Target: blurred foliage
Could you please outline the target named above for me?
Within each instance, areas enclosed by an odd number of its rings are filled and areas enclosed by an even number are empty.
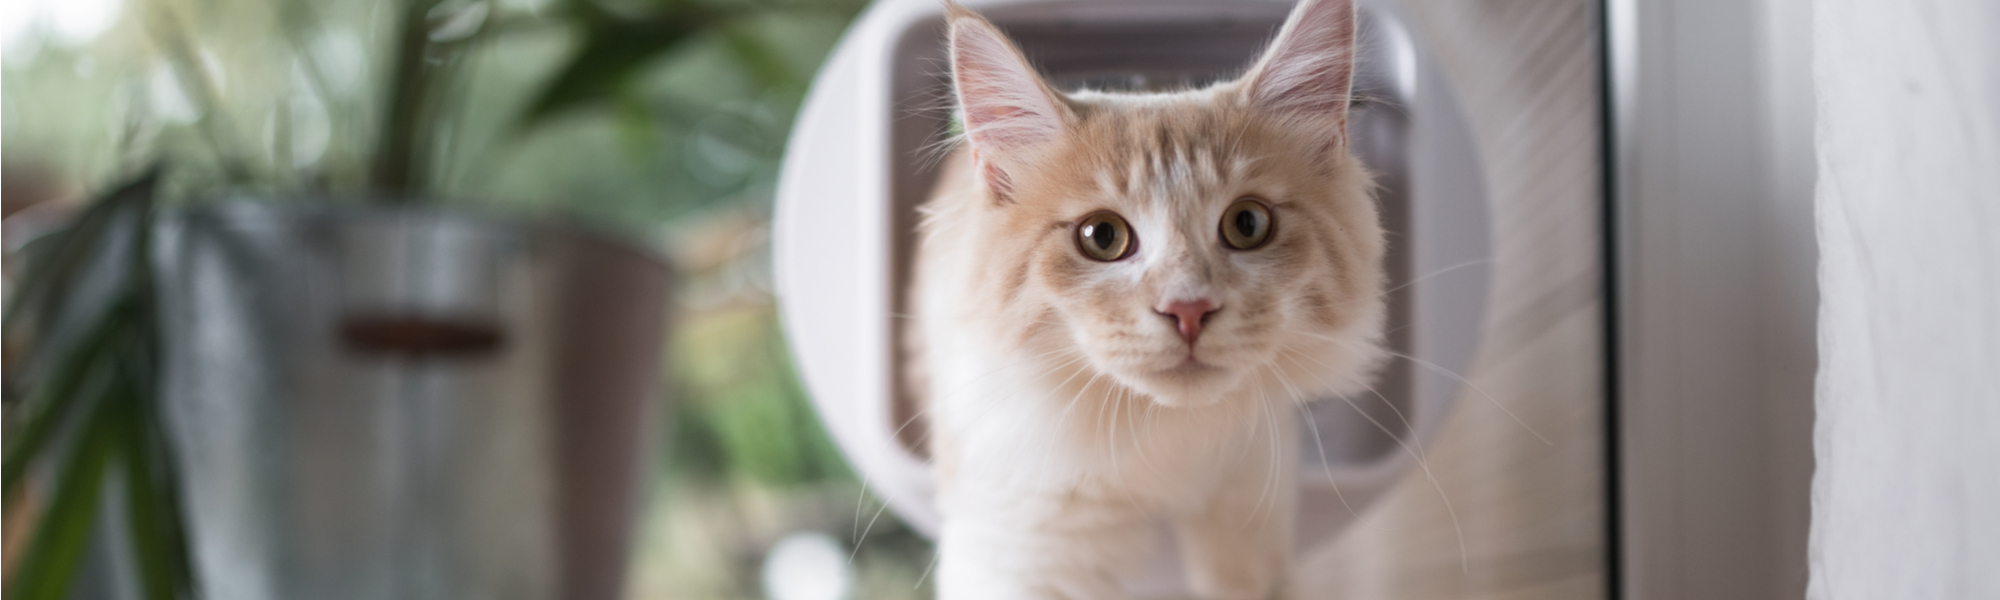
[[[684,325],[672,351],[681,356],[676,374],[683,387],[683,418],[676,424],[675,465],[688,477],[731,475],[773,486],[845,477],[849,474],[838,452],[820,430],[819,423],[793,378],[769,305],[736,307],[717,310]]]
[[[830,533],[853,548],[858,598],[921,597],[930,547],[865,492],[822,430],[789,363],[770,290],[767,217],[784,143],[811,76],[864,2],[841,0],[90,0],[118,11],[108,27],[89,40],[33,25],[0,48],[0,123],[8,163],[47,172],[73,197],[165,161],[154,199],[171,206],[229,190],[267,198],[418,199],[480,211],[580,221],[669,248],[680,264],[684,304],[670,357],[675,399],[667,455],[635,567],[633,590],[640,597],[745,598],[760,596],[756,576],[763,551],[786,532],[809,529]],[[64,487],[75,478],[54,477],[41,522],[89,525],[93,508],[71,498],[100,491]],[[20,426],[34,415],[8,408],[9,511],[15,510],[17,461]],[[131,459],[69,452],[66,474]],[[20,378],[10,361],[8,381],[47,386],[49,379]]]
[[[7,422],[4,467],[5,510],[12,515],[31,499],[25,483],[37,458],[54,457],[46,506],[5,589],[7,599],[58,600],[67,597],[96,527],[108,482],[125,491],[122,537],[131,547],[142,596],[152,600],[170,600],[192,595],[193,580],[180,518],[179,495],[160,411],[156,410],[157,328],[149,253],[159,171],[150,169],[99,198],[67,230],[42,238],[25,251],[36,258],[14,287],[3,321],[8,349],[20,348],[6,381]]]
[[[277,196],[364,197],[385,188],[468,206],[579,219],[649,238],[658,224],[701,211],[766,205],[785,137],[811,75],[862,3],[857,0],[354,0],[130,0],[118,21],[91,42],[73,46],[31,29],[4,49],[6,85],[0,87],[0,111],[11,162],[30,161],[57,172],[74,187],[113,179],[155,156],[171,157],[168,187],[177,198],[231,186]],[[416,56],[421,83],[403,82],[401,16],[419,20]],[[382,185],[379,163],[400,152],[416,163],[406,184]]]
[[[766,303],[736,302],[696,311],[676,337],[673,350],[679,357],[675,376],[682,390],[673,428],[667,469],[642,533],[632,588],[632,598],[748,599],[761,597],[758,578],[765,550],[788,533],[816,530],[834,537],[853,553],[848,565],[856,580],[848,597],[892,600],[932,597],[923,584],[932,558],[930,543],[896,519],[857,482],[821,428],[791,372],[772,306]]]

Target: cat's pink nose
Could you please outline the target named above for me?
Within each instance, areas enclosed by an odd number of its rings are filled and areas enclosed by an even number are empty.
[[[1191,346],[1200,335],[1203,326],[1210,316],[1219,309],[1212,300],[1205,299],[1169,301],[1163,308],[1155,310],[1161,315],[1176,318],[1178,333]]]

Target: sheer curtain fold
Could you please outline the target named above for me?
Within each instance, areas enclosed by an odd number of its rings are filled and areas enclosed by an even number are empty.
[[[1817,388],[1809,599],[1882,598],[1929,599],[2000,598],[2000,4],[1989,0],[1832,0],[1814,6],[1814,72],[1818,107],[1816,212],[1821,261],[1820,360]]]

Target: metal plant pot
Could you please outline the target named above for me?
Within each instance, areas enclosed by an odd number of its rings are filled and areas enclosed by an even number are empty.
[[[156,237],[165,357],[162,396],[178,453],[196,570],[209,599],[559,598],[588,600],[618,597],[656,437],[661,357],[669,300],[670,268],[655,256],[569,228],[521,224],[432,209],[227,202],[165,218]]]

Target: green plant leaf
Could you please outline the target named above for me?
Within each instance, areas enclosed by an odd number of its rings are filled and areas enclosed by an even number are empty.
[[[192,590],[173,480],[156,475],[172,457],[163,437],[138,424],[152,423],[155,327],[152,310],[151,229],[160,170],[157,165],[95,201],[44,252],[31,255],[36,285],[17,288],[15,298],[46,305],[7,316],[30,314],[40,324],[31,332],[18,331],[21,320],[7,323],[8,335],[29,334],[26,398],[7,407],[21,424],[8,432],[1,477],[9,509],[16,502],[30,466],[44,457],[62,453],[51,474],[56,484],[13,579],[7,582],[7,598],[64,599],[92,537],[105,478],[125,475],[133,526],[131,545],[150,599],[170,600]],[[103,275],[117,276],[117,284],[107,289],[72,284]],[[117,250],[129,252],[127,256],[105,254]],[[46,323],[72,323],[49,329]]]
[[[518,130],[524,131],[550,118],[591,103],[609,100],[648,60],[674,48],[729,16],[685,3],[672,3],[656,14],[638,18],[618,17],[590,3],[577,3],[572,10],[579,11],[578,20],[583,24],[582,47],[548,83],[517,122]]]
[[[59,469],[56,490],[38,524],[26,553],[7,585],[6,596],[9,600],[63,600],[91,537],[102,486],[115,441],[107,403],[99,401],[82,428],[66,462]]]
[[[68,229],[55,234],[44,258],[31,260],[23,277],[14,287],[14,295],[0,320],[0,327],[11,334],[20,326],[19,318],[34,308],[38,309],[54,298],[63,296],[75,274],[87,266],[90,255],[103,245],[103,237],[111,228],[115,216],[133,204],[151,202],[160,179],[161,167],[155,163],[136,176],[93,201]]]
[[[0,462],[0,493],[4,493],[7,502],[13,502],[18,487],[29,465],[40,456],[44,446],[79,405],[75,399],[93,377],[110,375],[97,361],[105,348],[123,330],[129,314],[129,302],[120,302],[97,322],[83,340],[71,348],[58,361],[46,380],[40,382],[19,409],[23,412],[23,426],[6,439],[4,460]]]
[[[130,541],[144,597],[150,600],[174,600],[189,590],[190,575],[178,524],[179,514],[175,483],[166,477],[171,475],[162,463],[169,455],[148,408],[138,382],[131,380],[129,373],[116,399],[119,457],[125,473]]]
[[[371,185],[388,193],[389,198],[406,199],[427,182],[430,132],[421,122],[435,88],[438,70],[427,55],[431,45],[428,35],[427,15],[439,0],[405,0],[394,33],[395,52],[391,55],[391,72],[382,109],[384,115],[371,173]]]
[[[722,28],[726,45],[734,56],[746,69],[760,86],[768,88],[787,89],[801,86],[806,78],[805,74],[798,73],[770,43],[743,22]]]

